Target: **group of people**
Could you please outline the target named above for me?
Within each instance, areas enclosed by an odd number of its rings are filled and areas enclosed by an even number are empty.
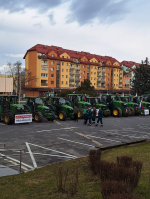
[[[96,109],[94,106],[93,109],[85,107],[83,111],[84,124],[87,124],[88,123],[91,127],[92,123],[96,123],[95,125],[96,126],[98,126],[99,122],[101,123],[101,126],[103,126],[103,122],[102,120],[103,116],[103,112],[101,108],[99,108],[98,112],[98,116],[97,123],[96,120]],[[74,110],[74,118],[75,122],[78,122],[78,114],[79,110],[75,105],[73,112]]]

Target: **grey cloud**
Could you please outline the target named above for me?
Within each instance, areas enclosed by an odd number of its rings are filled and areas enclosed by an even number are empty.
[[[48,16],[50,20],[51,25],[55,25],[57,23],[54,21],[54,17],[53,13],[49,14]]]
[[[61,0],[42,0],[44,1],[40,0],[27,0],[23,1],[17,0],[10,0],[8,1],[4,0],[0,0],[0,9],[4,10],[8,10],[10,13],[13,12],[18,12],[22,11],[21,12],[28,8],[32,8],[37,9],[42,12],[47,11],[51,8],[58,6],[65,1]]]
[[[94,19],[99,19],[97,20],[101,23],[111,23],[122,19],[125,15],[125,14],[129,12],[127,5],[129,1],[130,0],[122,0],[118,1],[114,0],[81,0],[83,1],[76,0],[72,0],[72,4],[70,6],[70,13],[67,17],[67,23],[70,23],[75,21],[82,25],[88,24],[93,22]]]
[[[42,28],[42,24],[41,23],[37,23],[32,25],[34,25],[34,26],[38,28]]]

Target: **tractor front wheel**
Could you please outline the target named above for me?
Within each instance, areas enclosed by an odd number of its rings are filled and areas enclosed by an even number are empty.
[[[135,114],[135,112],[133,108],[131,107],[130,106],[131,116],[134,116]]]
[[[12,124],[14,122],[14,118],[13,114],[14,113],[8,112],[4,114],[4,123],[8,125]]]
[[[34,115],[34,120],[39,123],[42,122],[42,114],[39,112],[35,112]]]
[[[114,117],[120,117],[121,115],[120,111],[118,107],[115,107],[114,109],[113,107],[112,114]]]
[[[52,114],[52,118],[47,118],[48,121],[53,121],[55,118],[55,113],[52,111],[49,112]]]
[[[62,111],[60,111],[58,115],[58,117],[61,121],[65,121],[67,117],[66,112]]]

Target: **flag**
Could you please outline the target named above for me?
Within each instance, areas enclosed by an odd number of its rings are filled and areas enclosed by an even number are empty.
[[[142,109],[143,111],[142,99],[139,106],[140,110]]]
[[[75,94],[75,91],[72,93]]]

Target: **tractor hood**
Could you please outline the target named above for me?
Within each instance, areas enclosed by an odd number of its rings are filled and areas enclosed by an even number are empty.
[[[101,104],[97,103],[99,104],[95,104],[102,107],[107,107],[107,105]]]
[[[50,109],[46,106],[38,105],[38,108],[46,109]]]
[[[118,103],[127,105],[127,103],[122,101],[114,100],[114,102],[118,102]]]
[[[62,107],[67,108],[72,110],[74,109],[70,106],[66,105],[61,105]]]
[[[88,105],[91,106],[91,104],[87,102],[81,101],[77,103]]]
[[[24,109],[25,108],[21,105],[17,104],[10,104],[10,106],[13,106],[20,109]]]

